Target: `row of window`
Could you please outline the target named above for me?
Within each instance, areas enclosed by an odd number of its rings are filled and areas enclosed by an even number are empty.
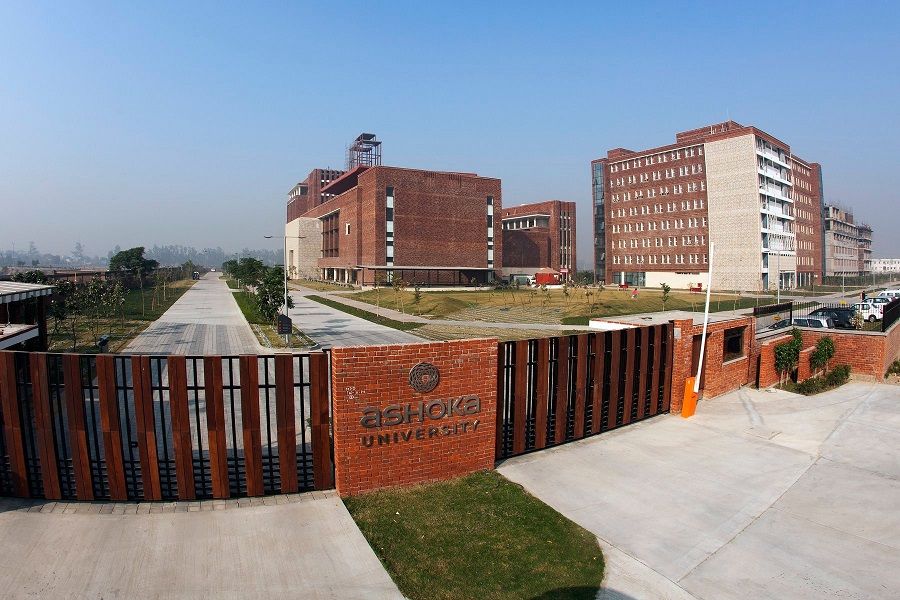
[[[698,181],[685,184],[678,184],[671,187],[667,186],[654,187],[632,191],[612,194],[611,199],[614,204],[623,201],[638,200],[644,198],[655,198],[658,194],[661,196],[667,196],[671,193],[676,194],[705,191],[705,181]]]
[[[667,162],[670,160],[678,160],[682,158],[689,158],[703,155],[703,147],[700,145],[691,147],[656,153],[642,157],[617,162],[610,165],[610,172],[617,172],[650,165]]]
[[[487,264],[488,268],[492,268],[494,265],[494,248],[493,225],[493,196],[487,196],[486,199],[487,223]]]
[[[665,245],[663,238],[659,237],[653,238],[634,238],[627,240],[622,239],[613,241],[613,246],[622,249],[630,248],[673,247],[679,247],[679,238],[676,236],[669,236]],[[686,235],[681,237],[681,246],[706,246],[706,240],[704,235]]]
[[[678,265],[691,264],[696,265],[709,263],[707,254],[679,254],[675,255],[663,254],[659,255],[655,254],[647,255],[640,254],[636,255],[613,255],[613,265],[630,265],[634,264],[667,265],[674,264]]]
[[[645,229],[649,231],[677,229],[703,227],[707,227],[707,221],[706,217],[690,217],[686,219],[676,219],[670,220],[629,223],[621,225],[615,224],[610,227],[611,233],[620,233],[643,232]]]
[[[681,201],[680,205],[675,202],[669,202],[665,204],[644,205],[637,207],[633,206],[627,209],[627,213],[625,208],[613,209],[610,212],[610,219],[618,217],[632,216],[668,213],[677,212],[679,209],[683,211],[704,209],[705,201],[702,199],[687,200]]]
[[[638,175],[629,175],[625,177],[619,177],[614,179],[610,178],[610,186],[614,187],[626,185],[632,185],[639,182],[656,181],[699,174],[703,172],[703,165],[698,163],[679,167],[677,170],[673,168],[642,173]]]

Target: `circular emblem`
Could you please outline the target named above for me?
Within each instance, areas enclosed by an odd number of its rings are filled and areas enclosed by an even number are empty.
[[[432,363],[422,362],[416,365],[410,370],[409,377],[409,384],[415,390],[422,393],[426,393],[435,389],[439,382],[440,378],[438,369]]]

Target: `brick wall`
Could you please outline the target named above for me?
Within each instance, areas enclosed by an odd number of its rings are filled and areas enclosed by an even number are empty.
[[[721,322],[709,323],[707,331],[706,357],[703,370],[705,374],[701,394],[704,399],[709,399],[736,389],[753,381],[754,370],[752,366],[753,357],[754,321],[750,316]],[[686,379],[693,376],[693,356],[694,336],[702,334],[703,326],[702,322],[696,323],[691,319],[673,321],[676,328],[680,330],[680,339],[675,340],[673,358],[671,411],[677,414],[681,409]],[[724,362],[724,334],[727,329],[744,327],[743,338],[744,356]]]
[[[763,388],[770,387],[779,383],[780,377],[775,368],[774,350],[777,345],[791,341],[791,335],[776,335],[778,336],[766,338],[757,342],[754,347],[752,362],[753,371],[752,375],[752,379],[758,382],[759,388]]]
[[[497,363],[497,341],[492,338],[438,343],[340,348],[332,350],[333,421],[336,488],[343,497],[383,488],[449,479],[494,466]],[[411,417],[411,422],[367,428],[361,422],[367,407],[382,411],[392,405],[419,410],[430,401],[478,396],[481,409],[470,414],[455,414],[438,419]],[[432,363],[439,370],[440,380],[436,388],[426,394],[415,391],[409,383],[410,370],[420,362]],[[431,414],[440,414],[442,409],[435,402]]]

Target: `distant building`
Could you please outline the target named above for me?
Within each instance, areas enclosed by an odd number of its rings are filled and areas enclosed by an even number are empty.
[[[746,290],[775,289],[779,281],[782,289],[815,283],[823,274],[822,198],[821,167],[793,154],[788,144],[757,128],[729,121],[675,134],[674,144],[638,151],[617,148],[608,151],[606,157],[592,161],[592,194],[593,198],[596,277],[605,281],[640,286],[657,287],[662,283],[681,288],[707,280],[710,241],[717,243],[712,285],[719,289]]]
[[[870,274],[872,270],[871,248],[872,240],[872,228],[866,224],[859,224],[855,222],[853,213],[849,210],[835,205],[825,205],[824,235],[826,264],[826,276],[854,276]]]
[[[409,284],[438,285],[460,285],[492,282],[501,272],[502,238],[494,235],[494,217],[501,209],[501,183],[499,179],[483,177],[470,173],[444,172],[381,166],[381,146],[373,134],[362,134],[348,149],[348,168],[345,172],[318,169],[289,192],[286,231],[288,252],[287,261],[292,277],[304,277],[363,285],[388,284],[398,277]]]
[[[503,208],[501,215],[503,246],[503,276],[519,274],[532,275],[541,269],[549,268],[563,275],[563,279],[574,279],[576,264],[576,207],[574,202],[552,200],[543,202]]]
[[[877,259],[871,259],[871,268],[873,273],[889,273],[900,272],[900,258],[879,258]]]
[[[0,349],[7,350],[48,351],[47,313],[50,299],[56,287],[48,285],[23,283],[12,281],[0,281]]]

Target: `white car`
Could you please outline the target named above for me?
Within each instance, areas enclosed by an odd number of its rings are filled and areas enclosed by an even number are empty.
[[[883,315],[883,309],[886,304],[879,304],[867,302],[854,304],[854,308],[861,317],[865,320],[871,322],[882,319]]]
[[[833,320],[828,317],[817,317],[812,316],[808,317],[796,317],[792,319],[792,325],[800,327],[819,328],[826,328],[831,329],[835,328]]]
[[[895,299],[900,298],[900,290],[896,289],[891,289],[889,290],[885,290],[881,291],[878,295],[880,297],[886,297],[891,299]]]

